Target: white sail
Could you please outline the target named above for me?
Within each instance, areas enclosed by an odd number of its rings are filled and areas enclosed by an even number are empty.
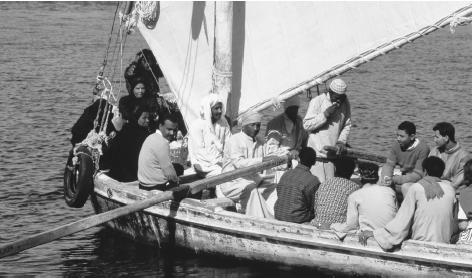
[[[271,99],[277,97],[286,98],[309,86],[314,85],[360,64],[366,61],[367,57],[372,58],[407,42],[406,38],[416,38],[454,20],[451,15],[471,15],[471,2],[408,2],[234,2],[232,60],[232,72],[231,117],[252,108],[262,109],[269,105]],[[159,2],[156,11],[159,20],[154,27],[147,27],[140,21],[138,28],[154,53],[172,91],[176,95],[185,120],[188,124],[198,117],[199,102],[212,89],[214,26],[214,2]]]

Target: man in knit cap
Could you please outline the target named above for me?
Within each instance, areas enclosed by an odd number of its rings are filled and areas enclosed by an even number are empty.
[[[323,159],[327,158],[327,152],[322,148],[325,146],[336,146],[341,148],[346,145],[351,126],[351,116],[350,105],[346,96],[347,84],[341,79],[334,79],[330,83],[328,91],[324,94],[319,95],[312,99],[308,107],[307,113],[303,120],[303,127],[309,134],[307,146],[315,149],[318,158]],[[323,182],[328,179],[334,177],[335,167],[331,161],[321,160],[317,160],[316,164],[311,168],[311,172]]]
[[[223,173],[250,166],[276,157],[264,157],[264,140],[257,136],[260,130],[262,115],[256,112],[249,112],[242,116],[240,120],[242,128],[240,132],[231,136],[224,147],[223,167],[222,171]],[[241,208],[245,209],[251,192],[257,186],[261,183],[263,179],[257,172],[248,176],[242,177],[220,185],[216,186],[216,193],[218,197],[226,197],[231,199],[236,202],[240,202]]]

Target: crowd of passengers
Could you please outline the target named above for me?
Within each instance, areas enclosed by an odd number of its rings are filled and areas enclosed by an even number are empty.
[[[313,98],[303,119],[299,116],[300,100],[298,95],[283,102],[284,112],[268,122],[264,138],[258,136],[263,116],[257,112],[245,113],[239,120],[240,132],[232,133],[229,119],[225,117],[225,105],[219,96],[211,93],[201,101],[199,118],[192,122],[187,132],[182,116],[175,105],[163,99],[159,93],[158,79],[163,76],[150,50],[145,49],[138,53],[136,59],[126,70],[124,75],[129,94],[119,100],[119,114],[108,118],[108,134],[115,135],[110,141],[101,161],[101,168],[110,169],[109,176],[121,182],[138,181],[140,189],[151,191],[166,191],[179,185],[179,176],[183,174],[183,166],[172,162],[170,155],[170,142],[176,140],[178,131],[188,137],[189,160],[194,171],[203,178],[273,160],[286,154],[289,162],[264,173],[254,173],[216,186],[215,193],[217,198],[226,197],[235,202],[237,212],[249,215],[311,225],[333,231],[341,240],[349,233],[357,233],[362,244],[372,236],[383,249],[390,250],[406,239],[445,243],[471,243],[472,186],[471,173],[471,156],[455,139],[455,129],[452,124],[445,122],[436,123],[433,128],[435,146],[431,149],[428,144],[416,136],[416,125],[406,120],[396,128],[396,140],[389,150],[387,159],[381,169],[374,163],[357,161],[346,157],[332,156],[323,146],[336,146],[338,155],[346,145],[351,126],[351,113],[346,84],[342,79],[334,79],[329,84],[327,92]],[[81,142],[92,128],[98,111],[105,108],[104,101],[98,100],[87,108],[72,129],[72,145]],[[351,178],[357,168],[359,179]],[[275,180],[267,179],[271,173]]]

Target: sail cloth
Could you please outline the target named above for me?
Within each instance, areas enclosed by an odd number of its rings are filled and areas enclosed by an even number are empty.
[[[385,2],[237,2],[233,2],[232,98],[222,97],[229,102],[230,114],[232,118],[256,105],[272,99],[302,84],[326,73],[331,69],[365,53],[369,53],[380,46],[432,25],[464,7],[471,10],[470,2]],[[157,2],[157,24],[147,27],[140,21],[137,26],[155,55],[172,92],[176,95],[178,103],[187,124],[198,118],[200,100],[212,90],[214,31],[214,2],[175,2]]]

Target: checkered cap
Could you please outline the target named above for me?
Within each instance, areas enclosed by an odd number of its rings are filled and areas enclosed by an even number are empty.
[[[347,86],[345,82],[341,79],[334,79],[330,84],[329,88],[334,92],[338,94],[345,94],[346,92]]]

